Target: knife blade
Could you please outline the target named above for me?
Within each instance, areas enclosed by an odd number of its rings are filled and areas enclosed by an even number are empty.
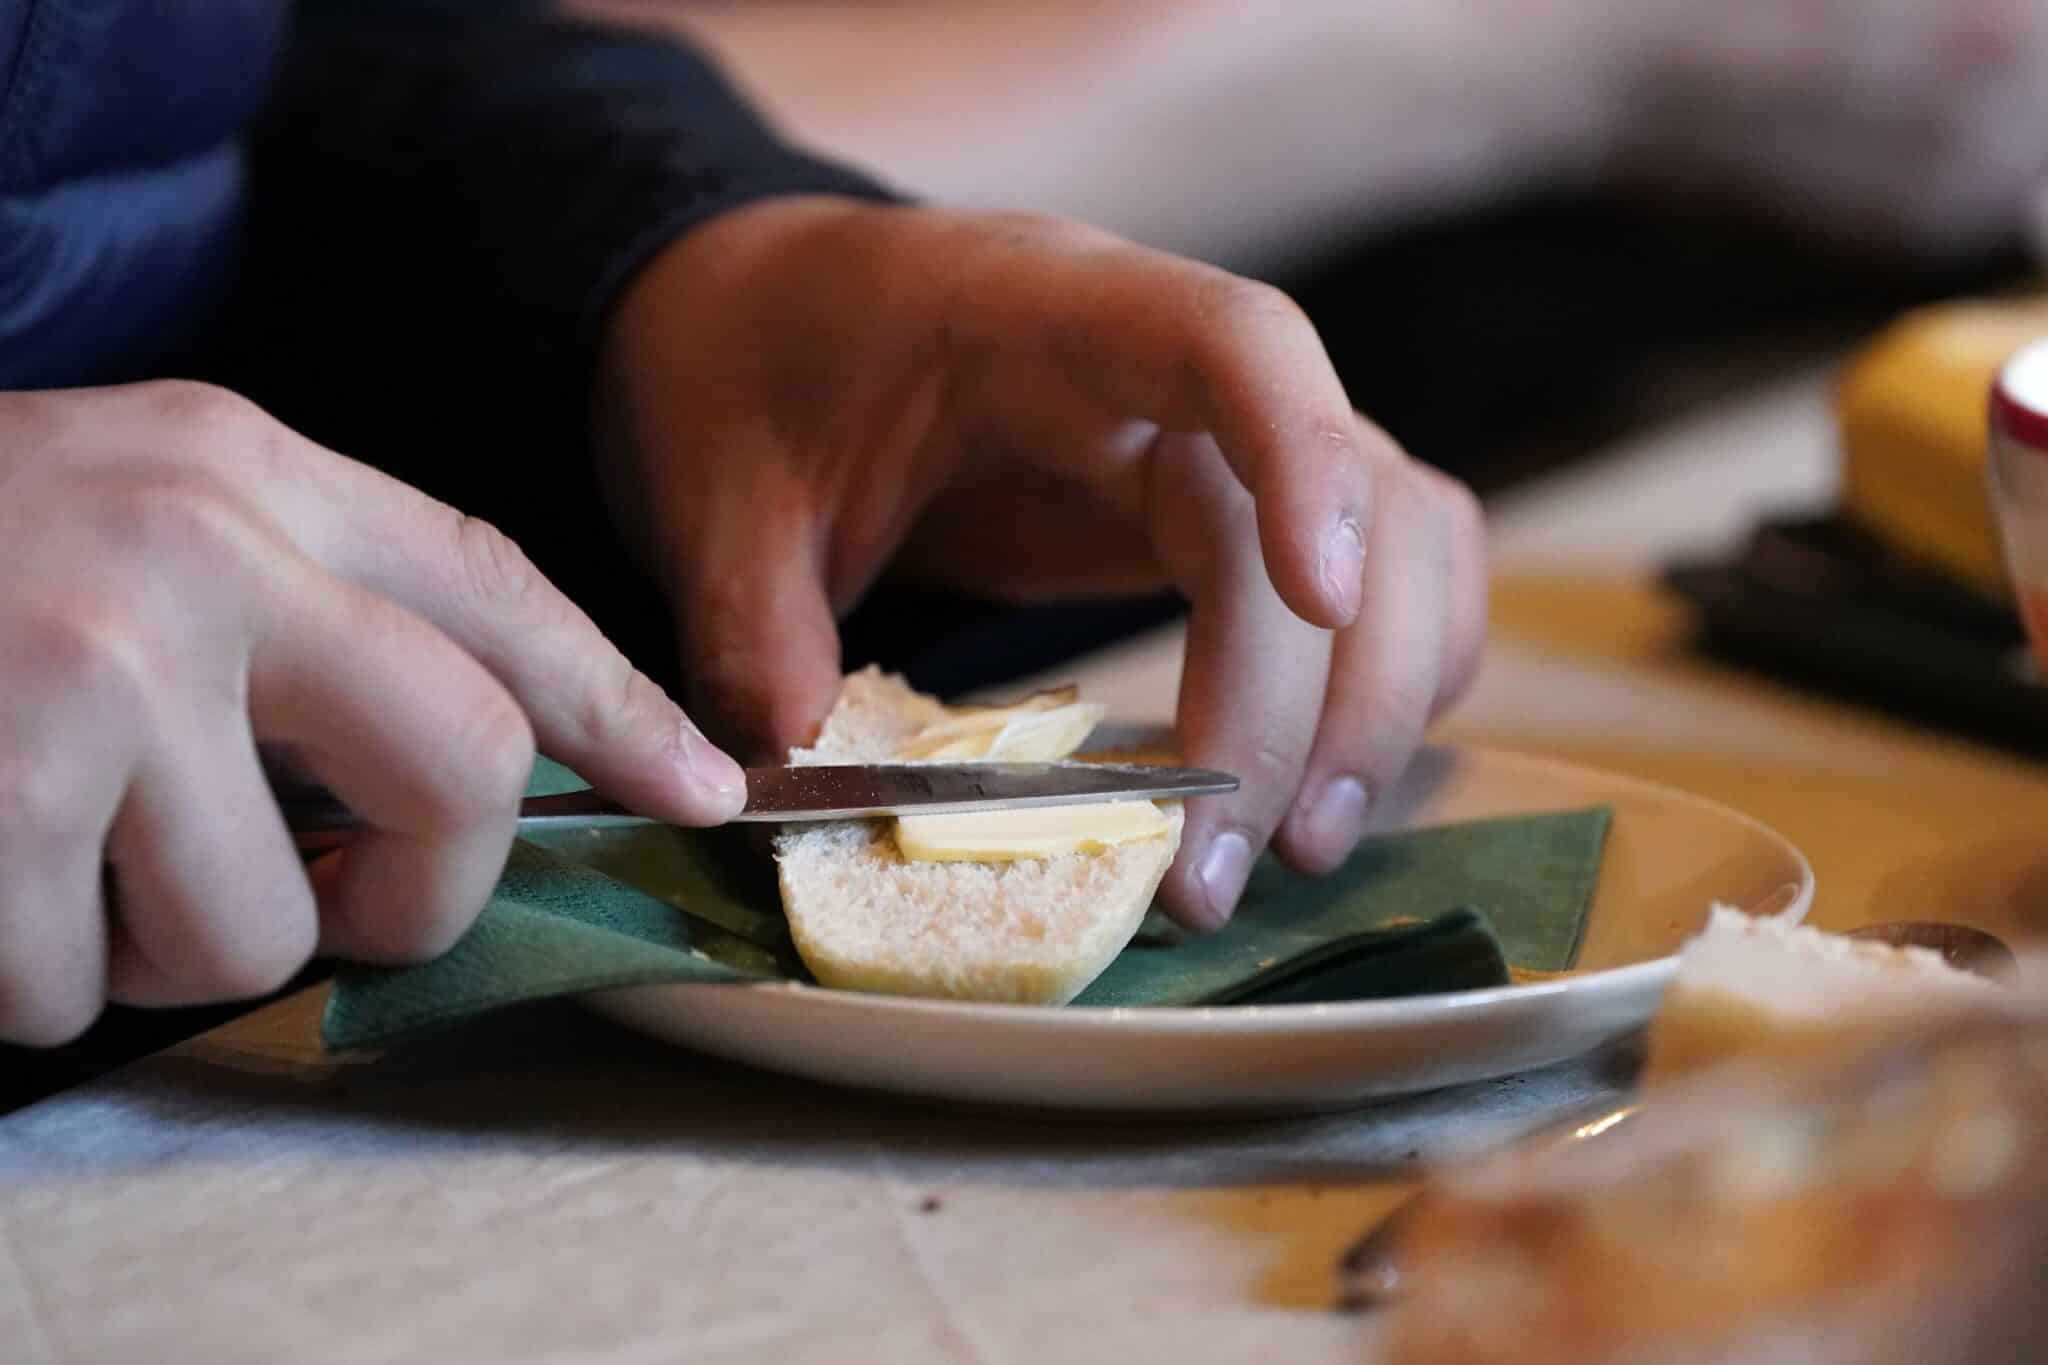
[[[797,823],[987,809],[1015,809],[1148,799],[1183,799],[1236,791],[1239,779],[1223,772],[1150,765],[1071,763],[821,765],[747,768],[747,802],[736,823]],[[527,798],[520,805],[519,822],[522,831],[568,826],[598,828],[662,823],[632,812],[593,791]],[[280,795],[279,804],[301,849],[338,845],[363,822],[341,802],[326,793]]]

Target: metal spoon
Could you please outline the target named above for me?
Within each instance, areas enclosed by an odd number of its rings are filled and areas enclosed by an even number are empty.
[[[1926,921],[1895,921],[1848,930],[1843,937],[1904,947],[1922,947],[1938,952],[1950,965],[2005,986],[2017,985],[2020,973],[2016,956],[2001,939],[1983,930],[1961,925]],[[1427,1191],[1419,1191],[1391,1210],[1367,1235],[1349,1249],[1339,1263],[1340,1311],[1363,1312],[1378,1308],[1401,1294],[1402,1278],[1397,1252],[1402,1226]],[[1602,1111],[1581,1113],[1534,1131],[1517,1141],[1586,1141],[1624,1124],[1640,1107],[1632,1103]]]
[[[1940,954],[1952,967],[1984,977],[2002,986],[2018,985],[2021,971],[2014,953],[2000,938],[1986,931],[1963,925],[1924,921],[1898,921],[1867,926],[1846,932],[1845,937],[1886,943],[1893,946],[1927,948]]]

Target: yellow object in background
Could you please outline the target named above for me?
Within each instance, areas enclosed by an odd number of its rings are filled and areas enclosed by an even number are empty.
[[[2002,600],[2011,596],[2002,566],[1998,534],[1986,484],[1987,406],[1990,387],[2002,363],[2025,342],[2048,335],[2048,293],[2003,299],[1967,300],[1914,311],[1886,330],[1851,362],[1840,387],[1838,415],[1843,463],[1843,509],[1850,519],[1902,552]]]

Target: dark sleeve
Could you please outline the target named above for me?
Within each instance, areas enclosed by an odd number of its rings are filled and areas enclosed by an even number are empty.
[[[502,395],[524,385],[581,408],[606,312],[627,280],[656,250],[717,213],[767,196],[819,192],[887,198],[870,179],[787,146],[762,124],[705,58],[667,37],[559,19],[529,4],[442,3],[305,4],[275,101],[254,137],[240,357],[283,406],[319,404],[266,362],[288,353],[296,377],[367,384],[354,394],[405,398],[411,367],[432,367],[441,393],[465,377]]]

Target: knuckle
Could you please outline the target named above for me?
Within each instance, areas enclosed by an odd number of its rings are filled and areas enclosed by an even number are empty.
[[[98,709],[139,707],[149,695],[152,669],[140,630],[124,610],[95,599],[13,614],[6,627],[5,652],[18,662],[19,673],[9,669],[17,703],[25,696],[63,699],[71,705],[86,705]]]
[[[0,850],[39,848],[74,834],[80,825],[82,813],[75,798],[73,782],[60,765],[32,760],[0,760]]]
[[[1421,741],[1434,707],[1438,686],[1438,659],[1405,652],[1393,666],[1368,666],[1365,677],[1357,678],[1341,702],[1326,718],[1322,742],[1327,745],[1333,763],[1362,773],[1374,794],[1400,773]]]
[[[1202,315],[1225,332],[1249,329],[1290,328],[1313,329],[1306,314],[1286,292],[1272,285],[1218,270],[1208,273],[1201,287],[1200,299]]]
[[[111,550],[148,568],[154,574],[181,570],[213,576],[233,572],[246,563],[255,542],[255,530],[245,510],[223,491],[212,488],[202,479],[142,480],[101,503],[98,513],[99,529]]]
[[[1206,268],[1195,289],[1193,308],[1187,319],[1184,366],[1189,383],[1211,392],[1224,393],[1241,390],[1251,357],[1264,353],[1283,354],[1298,350],[1303,339],[1320,347],[1319,337],[1306,314],[1286,293],[1274,286]],[[1349,439],[1348,427],[1339,439]]]
[[[1362,732],[1362,764],[1370,785],[1379,790],[1398,776],[1422,738],[1435,703],[1435,683],[1420,670],[1409,670],[1385,679],[1375,691]]]
[[[1104,228],[1082,221],[1036,211],[1012,211],[1004,214],[1009,241],[1018,245],[1034,247],[1052,253],[1077,255],[1107,253],[1129,254],[1138,250],[1126,239]]]
[[[1129,243],[1105,229],[1054,214],[1028,209],[996,209],[964,217],[960,220],[961,246],[968,257],[984,251],[990,265],[1001,265],[1018,250],[1061,252],[1128,249]]]
[[[1067,225],[1065,221],[1044,212],[1026,209],[997,209],[974,217],[971,221],[974,232],[1004,245],[1017,246],[1038,242],[1061,235]]]
[[[171,379],[154,381],[136,386],[136,395],[152,421],[196,443],[206,446],[221,439],[238,437],[267,419],[260,406],[228,389],[200,381]]]
[[[582,690],[573,721],[579,735],[591,742],[602,743],[617,736],[638,736],[654,726],[668,721],[671,741],[680,736],[680,720],[673,702],[656,683],[617,655],[592,660],[592,675]]]
[[[1302,755],[1270,737],[1262,739],[1247,750],[1241,760],[1245,785],[1253,791],[1280,801],[1297,786],[1302,767]]]
[[[463,741],[464,764],[468,779],[458,794],[457,808],[448,812],[464,823],[481,818],[493,818],[508,813],[523,794],[530,777],[536,750],[534,734],[529,719],[507,691],[493,683],[473,701]]]
[[[530,610],[550,602],[553,596],[540,572],[516,542],[489,522],[461,513],[454,513],[453,535],[457,553],[469,590],[477,601],[499,608],[510,607]]]

